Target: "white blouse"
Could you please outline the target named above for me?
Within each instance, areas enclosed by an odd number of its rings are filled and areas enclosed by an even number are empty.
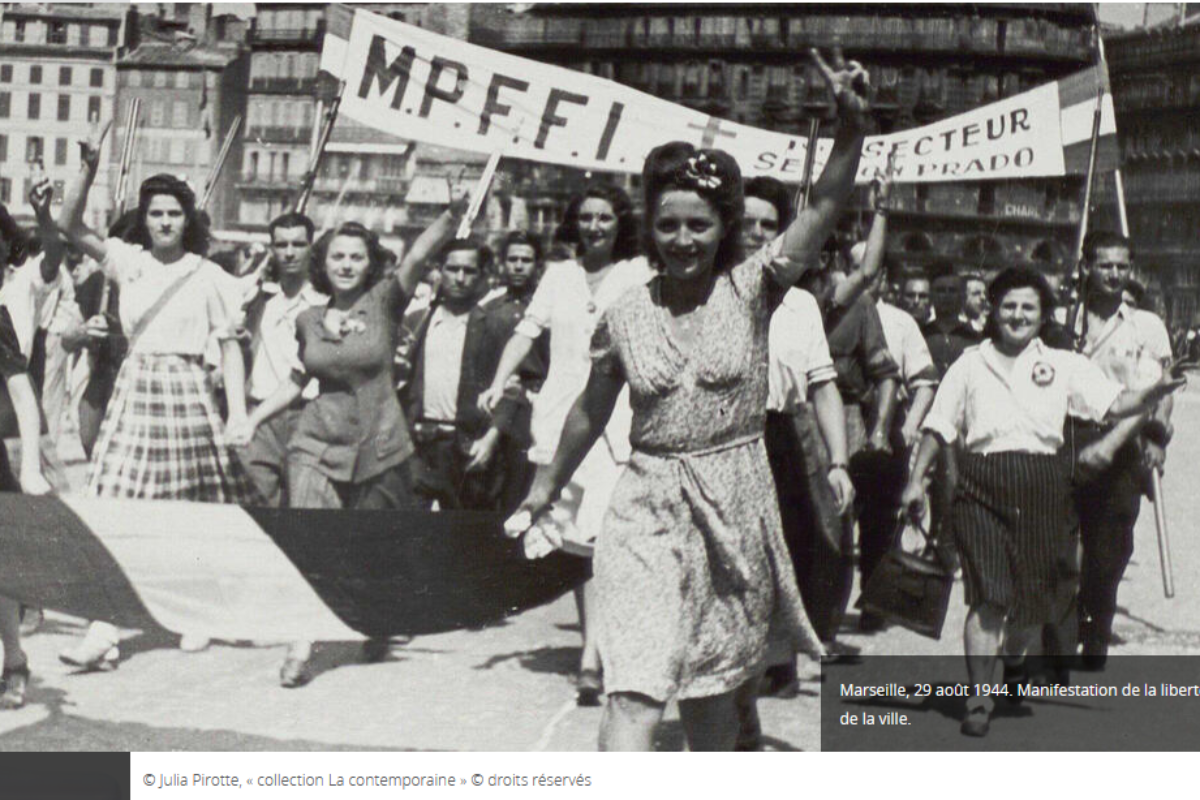
[[[837,374],[830,353],[820,311],[815,299],[808,291],[792,288],[785,293],[781,302],[772,315],[769,328],[769,389],[768,410],[793,414],[806,402],[810,387],[836,379]]]
[[[235,338],[243,291],[238,281],[212,262],[190,252],[173,264],[162,264],[144,247],[115,238],[105,240],[106,255],[102,267],[109,278],[117,282],[120,288],[119,308],[121,323],[126,335],[130,335],[164,292],[183,274],[196,273],[161,309],[132,347],[131,353],[203,356],[210,336],[220,339]]]
[[[548,375],[534,401],[531,428],[533,444],[529,452],[530,462],[548,464],[555,453],[568,412],[586,386],[591,372],[591,340],[596,325],[607,308],[629,288],[646,283],[655,273],[643,256],[614,264],[593,295],[589,288],[584,268],[574,260],[548,264],[522,320],[515,328],[516,333],[535,340],[544,330],[550,330],[550,362]],[[628,441],[632,418],[627,386],[622,391],[606,429],[605,436],[618,461],[627,460],[630,454]]]
[[[988,454],[1013,451],[1040,454],[1055,454],[1063,444],[1063,426],[1067,415],[1100,422],[1123,389],[1120,385],[1107,378],[1096,365],[1078,353],[1050,348],[1036,338],[1012,362],[1010,370],[990,340],[968,349],[946,372],[921,429],[935,433],[945,442],[952,443],[962,436],[969,453]]]

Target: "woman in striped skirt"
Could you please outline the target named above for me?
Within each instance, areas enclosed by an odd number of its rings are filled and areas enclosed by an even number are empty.
[[[92,456],[86,492],[95,497],[179,500],[247,504],[257,500],[251,482],[226,441],[204,355],[209,339],[220,340],[230,424],[245,420],[244,367],[235,333],[242,292],[236,281],[204,256],[209,237],[189,186],[169,174],[148,178],[140,188],[137,221],[125,238],[102,238],[84,225],[81,216],[96,168],[102,134],[85,144],[81,170],[65,200],[60,225],[70,238],[121,287],[120,317],[129,345]],[[115,660],[116,629],[98,623],[93,625],[83,646],[62,655],[68,663],[92,667],[97,660]],[[87,322],[91,334],[102,337],[107,329],[107,318],[98,316]],[[199,649],[206,642],[205,631],[185,637],[184,649]]]
[[[1068,477],[1056,453],[1063,444],[1062,427],[1067,415],[1098,421],[1141,413],[1184,383],[1169,377],[1141,391],[1123,391],[1081,354],[1048,348],[1038,336],[1053,302],[1052,290],[1040,274],[1029,269],[1009,269],[997,276],[988,291],[992,309],[987,341],[966,351],[947,371],[923,427],[924,434],[903,500],[904,507],[916,517],[925,502],[924,478],[940,449],[962,439],[964,448],[952,518],[956,543],[963,565],[969,611],[963,636],[971,685],[992,684],[1002,641],[1005,656],[1021,657],[1052,613],[1061,560],[1073,550]],[[969,697],[962,733],[975,736],[987,735],[993,703],[989,696]]]

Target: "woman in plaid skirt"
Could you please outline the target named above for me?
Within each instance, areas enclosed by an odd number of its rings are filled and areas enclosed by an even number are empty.
[[[136,222],[125,238],[102,239],[84,225],[81,216],[96,169],[103,132],[83,146],[82,168],[65,199],[60,225],[67,234],[121,289],[120,317],[129,345],[92,456],[86,493],[95,497],[180,500],[248,504],[256,500],[251,482],[224,439],[224,430],[203,356],[210,337],[220,341],[231,425],[245,420],[244,367],[235,332],[241,292],[237,282],[204,256],[208,242],[207,228],[196,210],[194,195],[188,186],[170,175],[157,175],[142,183]],[[70,663],[92,667],[98,658],[115,661],[116,628],[96,623],[79,649],[62,655]],[[106,336],[108,320],[100,314],[87,322],[90,336]]]

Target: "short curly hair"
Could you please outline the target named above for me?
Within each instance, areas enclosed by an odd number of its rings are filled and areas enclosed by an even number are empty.
[[[735,159],[724,151],[715,149],[699,149],[687,142],[675,141],[654,148],[647,157],[643,169],[644,204],[646,219],[644,228],[645,250],[652,264],[661,266],[661,261],[653,239],[653,219],[661,194],[673,190],[694,191],[716,211],[723,225],[723,235],[717,251],[714,267],[717,271],[729,270],[742,259],[741,230],[744,214],[744,196],[740,169]]]
[[[140,187],[136,219],[126,233],[125,240],[140,245],[148,251],[152,245],[146,222],[146,217],[150,203],[155,196],[164,195],[173,197],[180,203],[185,219],[182,244],[185,251],[203,256],[207,254],[210,243],[210,235],[207,215],[197,210],[195,194],[185,182],[170,174],[162,173],[146,179]]]
[[[624,190],[612,183],[596,182],[589,185],[580,193],[570,200],[564,212],[563,220],[556,229],[553,240],[556,245],[566,245],[577,255],[582,255],[579,225],[579,210],[589,197],[606,201],[612,208],[618,224],[612,257],[615,262],[635,257],[639,250],[637,217],[631,200]]]
[[[340,224],[324,232],[313,246],[309,267],[310,281],[314,289],[331,297],[335,294],[325,269],[325,263],[330,245],[334,239],[340,236],[346,236],[360,239],[366,244],[369,265],[364,284],[364,290],[368,290],[381,280],[394,260],[394,255],[381,244],[377,235],[360,223],[349,221]]]
[[[1041,322],[1042,326],[1052,319],[1052,312],[1056,303],[1054,293],[1045,277],[1038,271],[1022,267],[1012,267],[1004,270],[996,276],[988,287],[987,295],[991,308],[984,334],[994,340],[999,337],[998,313],[1004,297],[1014,290],[1030,288],[1038,294],[1042,317]]]

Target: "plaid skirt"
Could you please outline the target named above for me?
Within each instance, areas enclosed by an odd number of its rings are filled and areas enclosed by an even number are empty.
[[[211,380],[200,358],[169,354],[136,354],[126,358],[117,377],[115,388],[98,436],[89,471],[87,494],[95,497],[180,500],[248,505],[260,504],[252,484],[234,452],[223,443],[224,428],[217,410]]]
[[[960,455],[958,485],[952,514],[954,537],[962,559],[967,604],[988,603],[1006,609],[1009,623],[1026,626],[1052,621],[1055,615],[1055,598],[1074,574],[1070,564],[1076,542],[1070,518],[1070,490],[1063,463],[1057,456],[1012,452],[987,455],[969,454]]]

